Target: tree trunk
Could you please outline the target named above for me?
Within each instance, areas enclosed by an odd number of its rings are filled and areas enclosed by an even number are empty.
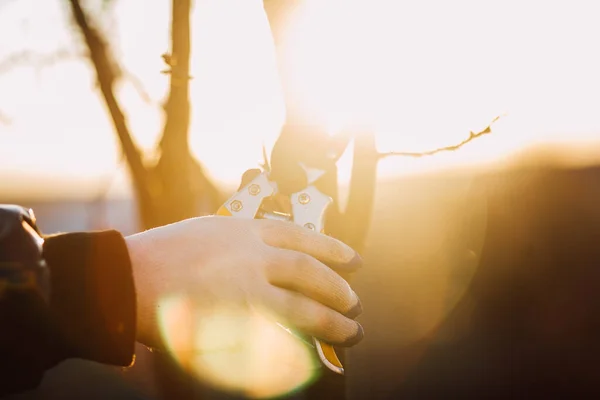
[[[171,40],[172,44],[171,54],[163,56],[170,68],[169,73],[171,77],[169,96],[164,107],[166,115],[166,120],[160,144],[161,156],[157,164],[152,170],[152,187],[153,207],[141,207],[142,210],[148,210],[151,212],[142,215],[143,226],[147,228],[154,227],[213,212],[217,209],[223,199],[217,188],[206,177],[201,166],[190,153],[188,137],[190,118],[189,82],[190,78],[190,24],[191,0],[172,0]]]

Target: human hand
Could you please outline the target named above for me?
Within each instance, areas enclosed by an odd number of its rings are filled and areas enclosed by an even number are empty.
[[[126,238],[131,258],[138,299],[138,341],[156,347],[160,342],[158,308],[162,299],[174,294],[186,296],[194,307],[201,309],[212,309],[220,307],[243,307],[269,310],[280,322],[331,344],[351,347],[363,338],[363,330],[359,323],[353,320],[362,310],[359,298],[346,281],[335,272],[353,272],[360,266],[362,261],[356,252],[340,241],[287,222],[268,220],[239,219],[215,216],[190,219],[143,232]]]

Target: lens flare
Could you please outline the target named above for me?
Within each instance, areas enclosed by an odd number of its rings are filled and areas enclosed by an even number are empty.
[[[175,296],[161,301],[159,320],[163,339],[172,355],[186,371],[206,383],[218,389],[242,394],[252,398],[269,398],[293,392],[314,381],[319,371],[319,365],[312,349],[302,343],[275,323],[273,318],[266,312],[233,306],[214,308],[199,307],[184,296]]]

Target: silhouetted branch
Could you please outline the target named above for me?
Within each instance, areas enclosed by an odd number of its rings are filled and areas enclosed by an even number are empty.
[[[12,54],[0,61],[0,75],[8,72],[16,68],[24,66],[31,66],[38,68],[48,67],[61,62],[82,57],[82,55],[66,49],[61,49],[51,53],[42,54],[30,51],[23,51]]]
[[[137,193],[143,200],[144,204],[149,204],[151,196],[147,182],[147,171],[143,163],[141,153],[134,142],[121,107],[114,93],[114,87],[122,72],[112,58],[109,48],[99,33],[88,21],[88,17],[83,10],[78,0],[70,0],[72,15],[83,36],[89,52],[89,58],[95,69],[100,89],[111,117],[124,154],[129,166]]]
[[[441,152],[450,151],[455,151],[459,149],[468,143],[476,139],[488,134],[492,133],[491,126],[502,116],[497,116],[492,120],[488,126],[481,131],[475,133],[471,131],[469,136],[464,140],[457,144],[449,146],[438,148],[432,150],[421,152],[396,152],[380,153],[378,158],[384,158],[390,156],[420,157],[429,156],[434,155]]]
[[[140,79],[133,74],[129,71],[123,68],[122,69],[122,78],[127,80],[131,83],[138,94],[142,100],[146,103],[151,105],[155,105],[156,103],[145,89],[143,84]]]

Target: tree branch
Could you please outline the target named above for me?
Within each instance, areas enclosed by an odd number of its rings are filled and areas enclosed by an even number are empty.
[[[124,154],[129,166],[137,193],[141,198],[142,204],[150,204],[151,195],[147,179],[147,171],[143,163],[141,153],[135,144],[129,129],[123,112],[114,94],[114,85],[122,73],[112,58],[108,47],[98,32],[89,24],[88,19],[78,0],[70,0],[73,17],[83,36],[89,52],[89,57],[95,69],[99,85],[107,107],[109,111]]]
[[[156,105],[156,103],[145,89],[143,84],[139,78],[129,71],[123,68],[122,71],[123,78],[129,81],[140,97],[144,102],[150,105]]]
[[[81,57],[82,55],[66,49],[60,49],[54,52],[45,54],[41,54],[27,50],[12,54],[0,61],[0,74],[4,74],[15,68],[28,65],[33,67],[40,68],[51,66],[60,62]]]
[[[465,139],[459,143],[454,145],[438,148],[432,150],[421,152],[395,152],[379,153],[378,157],[381,159],[386,157],[393,156],[415,157],[417,158],[427,156],[431,156],[441,152],[451,151],[455,151],[459,149],[468,143],[476,139],[488,134],[492,133],[491,127],[495,122],[501,118],[501,116],[497,116],[492,120],[488,126],[481,131],[475,133],[471,131],[469,136]]]
[[[42,54],[26,50],[12,54],[0,61],[0,75],[7,73],[14,69],[25,66],[32,66],[37,69],[52,66],[60,62],[67,61],[73,59],[86,58],[85,54],[78,53],[64,49],[60,49],[52,53]],[[122,69],[116,75],[128,80],[133,86],[142,100],[150,105],[155,103],[144,87],[141,81],[133,74],[129,71]]]

